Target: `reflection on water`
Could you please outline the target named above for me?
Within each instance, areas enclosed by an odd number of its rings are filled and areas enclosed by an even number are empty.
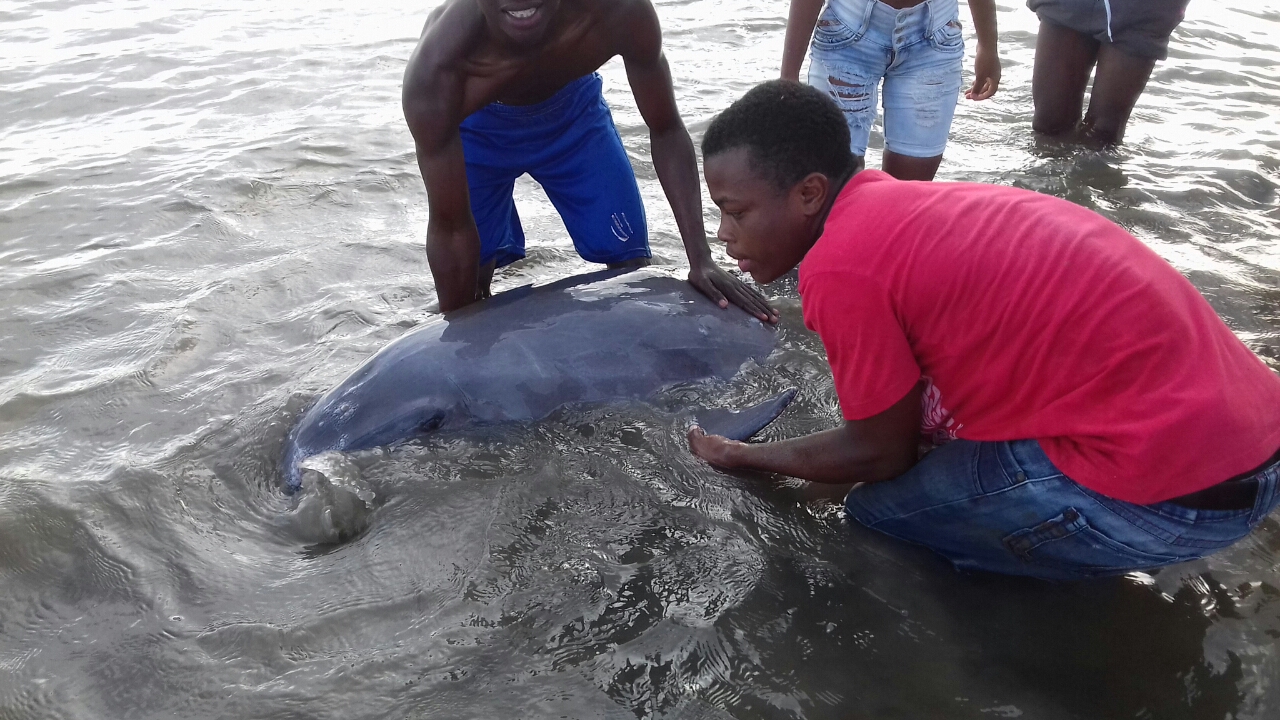
[[[765,478],[720,475],[692,459],[682,441],[690,404],[741,404],[795,384],[804,391],[769,437],[806,433],[831,424],[839,413],[819,342],[803,330],[792,279],[769,287],[784,315],[782,350],[728,385],[675,388],[651,405],[569,408],[540,424],[435,436],[421,443],[329,460],[330,489],[295,502],[278,491],[278,457],[292,419],[368,355],[428,316],[433,295],[421,248],[427,209],[397,97],[403,64],[428,8],[389,1],[230,2],[208,7],[134,0],[0,0],[0,114],[0,423],[0,717],[796,717],[1273,718],[1280,709],[1280,522],[1269,520],[1250,539],[1212,559],[1144,575],[1068,587],[956,574],[934,557],[842,523],[836,507]],[[1000,6],[1005,86],[991,102],[962,102],[940,178],[1011,184],[1065,197],[1116,219],[1186,273],[1254,351],[1280,369],[1280,143],[1273,111],[1280,103],[1280,7],[1269,1],[1194,2],[1135,114],[1124,147],[1102,153],[1038,140],[1029,133],[1030,76],[1036,19],[1017,2]],[[680,105],[696,137],[717,110],[777,69],[786,2],[658,1]],[[620,64],[605,66],[606,92],[642,184],[658,261],[678,265],[684,258]],[[498,275],[498,289],[586,270],[550,206],[532,183],[519,184],[517,201],[533,245],[528,259]]]

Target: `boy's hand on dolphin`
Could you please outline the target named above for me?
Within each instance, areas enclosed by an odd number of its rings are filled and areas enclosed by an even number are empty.
[[[733,468],[739,466],[735,454],[739,447],[746,444],[717,435],[709,435],[700,427],[695,425],[689,431],[687,435],[691,450],[694,455],[704,460],[712,465],[724,468]]]
[[[700,268],[691,268],[688,280],[699,291],[721,307],[726,309],[731,302],[764,322],[777,323],[780,316],[760,293],[713,262],[709,262]]]

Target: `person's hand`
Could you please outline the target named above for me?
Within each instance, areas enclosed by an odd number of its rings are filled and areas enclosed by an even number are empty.
[[[708,261],[704,266],[690,269],[688,280],[694,287],[722,308],[727,308],[730,302],[764,322],[777,323],[779,319],[778,314],[761,294],[713,262]]]
[[[696,425],[689,430],[687,435],[691,450],[694,455],[704,460],[712,465],[724,468],[732,468],[736,466],[734,454],[738,447],[746,444],[717,435],[709,435],[700,427]]]
[[[965,97],[970,100],[984,100],[994,95],[998,89],[1001,76],[1001,64],[999,56],[995,49],[979,44],[977,50],[975,62],[975,78],[972,87],[966,91]]]

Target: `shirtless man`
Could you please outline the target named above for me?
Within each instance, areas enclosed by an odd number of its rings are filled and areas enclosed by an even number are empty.
[[[564,220],[578,252],[587,260],[615,267],[647,264],[650,256],[643,207],[634,175],[602,94],[598,67],[620,54],[638,108],[649,129],[654,166],[673,212],[690,263],[689,282],[723,308],[732,302],[764,321],[776,322],[778,316],[761,295],[714,263],[706,238],[694,146],[678,112],[656,12],[648,0],[449,0],[431,13],[405,73],[402,102],[428,196],[430,212],[425,251],[444,313],[488,296],[493,270],[524,256],[524,238],[512,197],[514,179],[527,172],[539,181]]]

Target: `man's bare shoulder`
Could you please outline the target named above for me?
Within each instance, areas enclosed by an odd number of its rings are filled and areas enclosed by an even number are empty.
[[[602,19],[600,25],[609,33],[615,52],[626,60],[641,59],[659,53],[661,44],[661,31],[657,13],[650,0],[584,0]]]
[[[466,75],[464,67],[471,50],[482,36],[484,19],[473,0],[449,0],[430,13],[407,65],[402,86],[402,103],[408,123],[415,136],[437,125],[445,127],[456,123],[455,112],[460,109],[461,95]]]
[[[430,13],[421,33],[418,43],[410,58],[406,75],[406,82],[411,78],[417,83],[429,83],[433,77],[443,72],[460,67],[483,35],[484,19],[473,0],[450,0]]]
[[[616,14],[622,21],[632,21],[655,13],[651,0],[580,0],[585,5],[591,7],[593,11],[598,12]]]

